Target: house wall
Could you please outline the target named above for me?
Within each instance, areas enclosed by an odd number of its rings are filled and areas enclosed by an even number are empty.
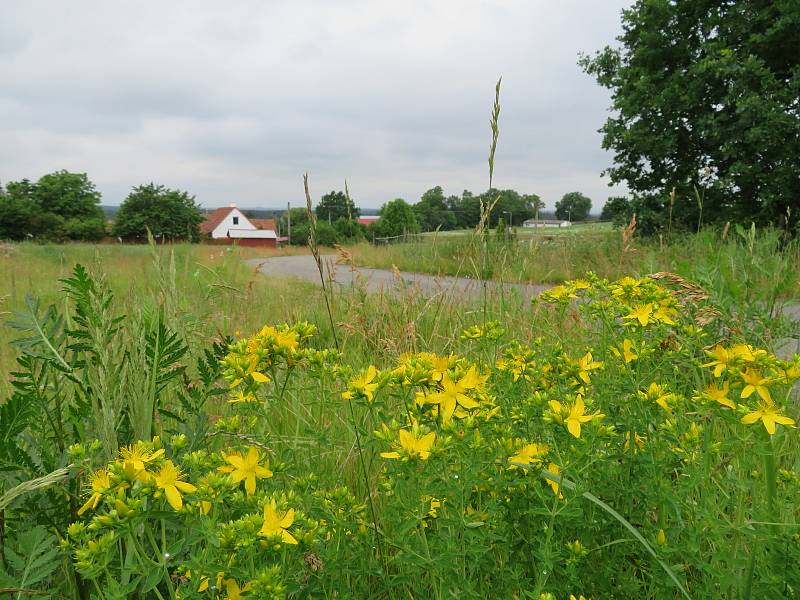
[[[246,247],[260,247],[277,248],[277,238],[247,238],[235,239],[224,237],[204,241],[204,243],[212,245],[236,245]]]
[[[233,208],[221,223],[212,231],[211,236],[214,239],[225,238],[229,229],[234,228],[238,229],[255,230],[257,229],[237,208]],[[234,225],[233,220],[234,217],[238,217],[239,221],[238,224]]]

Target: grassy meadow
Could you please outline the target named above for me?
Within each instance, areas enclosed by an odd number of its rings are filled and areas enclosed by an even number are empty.
[[[14,598],[418,598],[495,598],[553,600],[624,598],[792,598],[800,595],[800,445],[797,438],[799,358],[773,355],[776,340],[798,335],[796,325],[770,317],[776,305],[799,298],[800,251],[771,232],[699,233],[661,242],[624,239],[619,231],[600,231],[505,241],[492,236],[442,236],[411,244],[347,248],[357,265],[518,281],[544,281],[560,284],[532,302],[490,290],[482,297],[425,297],[408,287],[373,295],[357,287],[333,292],[307,282],[266,278],[243,262],[265,251],[198,246],[9,245],[0,249],[0,312],[9,325],[0,331],[0,590]],[[672,272],[655,280],[647,273]]]

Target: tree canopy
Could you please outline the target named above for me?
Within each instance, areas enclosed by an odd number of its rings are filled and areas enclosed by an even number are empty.
[[[318,219],[327,221],[332,223],[341,218],[348,219],[356,219],[360,214],[360,212],[353,202],[344,192],[338,191],[332,191],[322,196],[315,210]]]
[[[127,239],[139,239],[147,237],[147,229],[155,236],[173,240],[199,241],[200,236],[199,226],[205,220],[193,197],[184,191],[168,189],[162,185],[151,183],[133,188],[121,206],[116,215],[113,228],[114,235]]]
[[[590,213],[592,204],[592,200],[580,192],[569,192],[562,197],[555,205],[555,212],[556,218],[574,221],[583,221],[587,219]]]
[[[75,240],[97,240],[105,235],[105,216],[99,204],[101,196],[85,173],[71,173],[63,170],[42,176],[35,184],[26,179],[16,182],[9,182],[0,198],[0,238],[17,239],[33,238],[59,241],[68,239]]]
[[[380,212],[381,219],[372,225],[375,235],[381,237],[391,237],[403,235],[407,233],[415,233],[419,231],[419,226],[417,222],[415,214],[410,205],[404,199],[398,198],[383,205]]]
[[[448,205],[441,186],[437,186],[426,191],[418,202],[412,207],[421,230],[426,231],[433,231],[437,229],[446,230],[451,230],[457,228],[457,219],[454,212]]]
[[[648,221],[659,228],[670,202],[671,191],[675,188],[674,221],[694,228],[699,222],[729,221],[798,227],[800,186],[797,166],[800,162],[800,3],[795,0],[688,0],[679,3],[666,0],[639,0],[622,15],[623,34],[618,38],[621,47],[607,47],[591,57],[581,57],[582,68],[613,93],[612,114],[602,128],[604,148],[614,151],[614,164],[606,171],[613,183],[625,182],[633,195],[632,208],[656,212]]]
[[[602,209],[600,219],[606,221],[612,221],[615,226],[621,226],[627,224],[630,220],[632,213],[631,205],[627,198],[623,197],[609,197]]]

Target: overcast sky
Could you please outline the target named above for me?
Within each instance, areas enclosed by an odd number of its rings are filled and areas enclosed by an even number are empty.
[[[495,186],[541,195],[549,207],[566,192],[579,190],[592,197],[596,211],[615,192],[599,174],[610,162],[597,131],[608,115],[609,95],[575,65],[579,51],[592,52],[613,41],[620,31],[620,11],[630,0],[366,1],[174,1],[19,1],[0,2],[0,181],[33,179],[58,169],[86,172],[103,194],[103,204],[119,204],[133,185],[152,181],[191,192],[203,206],[279,207],[302,202],[302,172],[308,171],[313,196],[341,188],[346,177],[357,205],[373,208],[397,196],[414,203],[427,188],[440,184],[448,195],[488,188],[489,117],[497,78],[502,75],[500,131],[495,170]]]

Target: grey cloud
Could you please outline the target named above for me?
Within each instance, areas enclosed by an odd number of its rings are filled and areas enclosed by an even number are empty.
[[[120,202],[132,185],[151,180],[188,189],[208,207],[236,200],[242,206],[279,206],[301,194],[300,173],[310,170],[317,193],[339,186],[346,176],[362,206],[375,207],[397,195],[414,201],[427,188],[440,184],[450,193],[486,189],[487,124],[496,76],[503,74],[501,133],[497,159],[497,185],[541,194],[550,204],[564,192],[580,189],[598,199],[613,193],[599,175],[612,158],[600,149],[598,130],[606,116],[609,96],[575,66],[578,52],[593,50],[612,41],[619,29],[619,12],[628,0],[549,3],[523,0],[412,2],[233,2],[111,3],[85,0],[67,3],[39,0],[13,8],[0,4],[0,147],[0,181],[36,176],[59,167],[89,172],[108,202]]]

